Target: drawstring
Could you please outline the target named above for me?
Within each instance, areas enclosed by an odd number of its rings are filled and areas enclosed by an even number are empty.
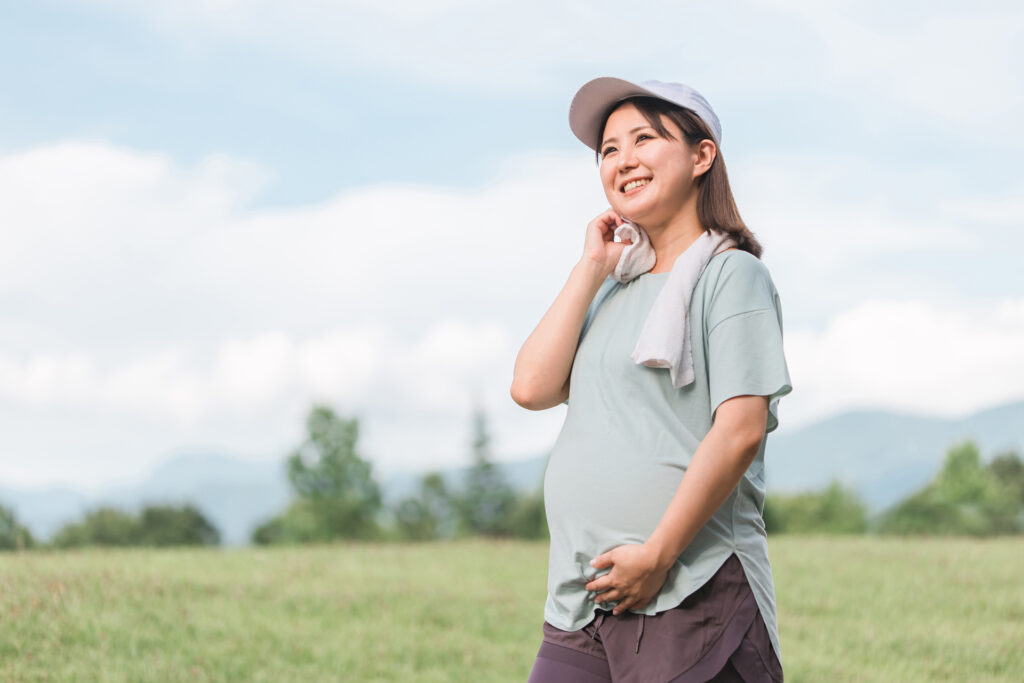
[[[607,612],[599,609],[594,624],[594,631],[590,636],[592,639],[596,639],[598,635],[598,631],[607,613]],[[637,623],[638,623],[636,646],[635,650],[638,654],[643,633],[645,616],[644,614],[639,614],[640,618]]]
[[[597,617],[595,621],[594,631],[590,638],[596,639],[598,632],[598,630],[607,612],[599,609]]]

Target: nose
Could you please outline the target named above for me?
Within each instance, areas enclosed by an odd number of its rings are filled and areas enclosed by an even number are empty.
[[[629,145],[625,145],[620,151],[617,158],[618,168],[620,172],[632,169],[637,165],[634,148]]]

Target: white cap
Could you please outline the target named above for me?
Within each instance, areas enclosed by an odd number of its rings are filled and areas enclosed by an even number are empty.
[[[654,80],[643,81],[638,84],[612,77],[600,77],[587,82],[577,92],[570,105],[569,122],[573,133],[585,144],[596,152],[600,144],[601,127],[608,112],[615,104],[630,97],[641,96],[653,97],[681,106],[694,112],[706,123],[713,134],[717,145],[721,146],[721,126],[717,116],[706,99],[692,87],[678,83],[666,83]]]

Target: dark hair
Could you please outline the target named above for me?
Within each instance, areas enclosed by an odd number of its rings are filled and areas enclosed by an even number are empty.
[[[764,248],[742,220],[731,191],[724,159],[716,142],[716,155],[711,167],[695,180],[698,189],[697,206],[698,220],[706,232],[712,229],[727,232],[737,243],[737,247],[760,259]],[[664,115],[679,127],[688,146],[696,148],[702,140],[708,139],[715,143],[715,138],[703,120],[692,111],[660,99],[651,97],[632,97],[617,103],[610,108],[603,119],[598,140],[602,139],[607,120],[613,111],[626,104],[630,104],[636,107],[658,134],[670,139],[676,138],[665,126],[660,115]],[[600,151],[596,156],[600,162]]]

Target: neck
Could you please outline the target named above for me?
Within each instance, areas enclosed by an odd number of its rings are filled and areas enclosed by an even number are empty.
[[[643,229],[647,232],[656,255],[656,263],[650,272],[663,272],[671,270],[675,260],[705,232],[697,217],[696,209],[694,203],[689,203],[681,211],[677,212],[668,220],[662,223],[642,224]]]

